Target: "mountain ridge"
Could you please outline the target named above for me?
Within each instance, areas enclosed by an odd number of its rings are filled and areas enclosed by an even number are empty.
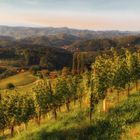
[[[62,33],[76,36],[78,37],[91,39],[108,38],[121,37],[131,35],[140,35],[140,31],[121,31],[117,30],[99,31],[90,30],[84,29],[86,30],[75,29],[64,27],[57,28],[55,27],[31,27],[13,26],[0,26],[0,36],[8,36],[16,38],[16,39],[20,39],[28,37],[37,36],[44,36],[60,34]]]

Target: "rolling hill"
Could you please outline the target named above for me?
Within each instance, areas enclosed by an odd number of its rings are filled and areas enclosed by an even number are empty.
[[[122,31],[98,31],[82,30],[72,29],[64,27],[62,28],[45,27],[40,28],[30,27],[14,27],[4,26],[0,26],[0,36],[9,36],[14,37],[19,39],[28,37],[37,36],[44,36],[60,34],[62,33],[67,34],[73,35],[78,37],[90,39],[105,38],[110,38],[122,36],[135,35],[140,34],[140,32],[136,32]]]

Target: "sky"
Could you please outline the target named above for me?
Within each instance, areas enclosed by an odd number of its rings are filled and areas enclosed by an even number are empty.
[[[17,26],[22,26],[45,27],[67,27],[80,29],[99,30],[123,30],[140,31],[140,0],[0,0],[0,25]]]

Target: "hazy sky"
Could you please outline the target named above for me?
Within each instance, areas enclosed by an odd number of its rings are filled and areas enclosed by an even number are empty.
[[[140,0],[0,0],[0,25],[4,25],[25,26],[44,26],[63,27],[67,27],[84,29],[101,30],[139,30],[140,32]]]

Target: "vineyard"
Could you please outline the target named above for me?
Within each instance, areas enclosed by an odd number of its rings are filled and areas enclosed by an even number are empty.
[[[102,54],[97,56],[90,69],[86,69],[85,60],[88,54],[84,53],[74,57],[74,65],[72,70],[65,68],[61,72],[56,72],[51,75],[41,75],[40,78],[33,87],[31,91],[21,92],[17,89],[7,90],[0,93],[0,121],[1,139],[6,139],[11,137],[15,140],[14,136],[18,134],[17,139],[26,139],[43,140],[47,137],[47,140],[68,139],[77,140],[84,139],[88,140],[95,139],[120,139],[121,134],[127,125],[140,120],[139,100],[140,98],[139,91],[140,69],[140,52],[139,50],[134,53],[127,50],[123,50],[123,53],[120,54],[116,51],[112,49],[110,54]],[[27,132],[33,122],[42,130],[36,130],[36,135],[26,133],[23,138],[21,134]],[[108,106],[108,101],[111,98],[115,98],[116,104]],[[136,92],[135,94],[131,94],[134,88]],[[43,121],[49,118],[49,122]],[[22,125],[22,130],[19,129]],[[43,126],[44,122],[46,125]],[[91,58],[90,61],[94,59]]]

